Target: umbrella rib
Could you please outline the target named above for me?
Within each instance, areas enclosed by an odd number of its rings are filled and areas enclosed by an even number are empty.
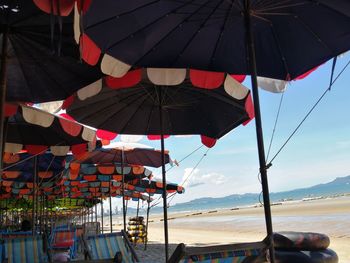
[[[199,30],[196,31],[190,38],[187,42],[184,47],[179,53],[179,55],[177,55],[176,59],[171,63],[170,64],[174,65],[185,51],[188,47],[193,39],[197,36],[200,31],[204,26],[210,18],[215,12],[219,6],[220,6],[223,1],[223,0],[219,1],[218,2],[218,3],[204,20],[200,26],[199,25]],[[205,6],[204,4],[203,6]]]
[[[277,35],[275,31],[275,29],[272,23],[270,23],[272,33],[276,44],[278,48],[278,52],[279,52],[282,58],[282,62],[284,66],[285,70],[287,74],[286,73],[286,78],[288,78],[289,74],[290,74],[289,69],[286,58],[282,50],[282,48],[280,44],[279,45],[279,40]]]
[[[230,8],[228,8],[225,16],[223,24],[221,28],[223,30],[221,30],[219,38],[217,38],[214,49],[211,56],[209,68],[211,68],[212,64],[214,60],[215,54],[217,50],[218,45],[222,38],[225,30],[229,15],[233,8],[233,6],[236,1],[237,0],[232,0]]]
[[[157,0],[153,1],[137,7],[131,10],[123,12],[123,13],[109,17],[91,25],[86,27],[85,30],[88,30],[105,23],[117,18],[118,18],[122,16],[130,14],[138,10],[146,7],[161,1],[162,0]]]
[[[162,41],[166,38],[182,24],[190,17],[194,15],[197,11],[201,9],[204,5],[203,4],[200,8],[184,19],[179,23],[163,37],[158,42],[154,44],[150,50],[149,50],[138,59],[137,62],[139,61],[149,53],[154,50],[152,49],[155,47]],[[187,3],[185,3],[179,7],[175,8],[177,9],[172,10],[166,14],[160,17],[148,24],[134,32],[130,35],[134,35],[142,31],[159,21],[165,17],[170,13],[176,13],[178,9],[180,9],[190,4],[196,0],[191,0],[191,2]],[[112,48],[120,43],[125,40],[129,38],[129,36],[128,36],[114,43],[107,48],[108,49]],[[211,1],[212,0],[208,0],[206,3],[206,4]],[[136,64],[138,63],[133,63]]]
[[[159,21],[165,17],[170,13],[174,13],[179,9],[188,5],[194,1],[196,0],[190,0],[192,1],[187,3],[187,2],[180,6],[168,12],[164,15],[151,22],[135,31],[131,33],[126,37],[108,46],[105,50],[109,50],[123,41],[127,39],[131,36],[136,34],[144,30],[150,26],[154,24]],[[115,17],[115,16],[109,19],[110,20],[115,18]],[[97,23],[92,26],[94,26],[99,24],[101,23]],[[87,31],[90,28],[86,28]],[[154,2],[161,1],[159,0],[158,0]]]
[[[265,11],[271,11],[273,10],[287,8],[301,6],[309,4],[310,3],[306,1],[299,3],[289,4],[288,6],[288,2],[292,2],[290,0],[286,0],[278,3],[274,2],[271,2],[271,5],[267,5],[264,7],[260,7],[262,8],[255,11],[254,10],[254,14],[256,12],[263,13]]]
[[[145,97],[140,104],[139,103],[138,107],[132,114],[129,118],[130,119],[132,119],[136,114],[142,107],[142,105],[144,105],[147,100]],[[129,123],[128,121],[127,124],[126,122],[121,130],[122,135],[126,127]]]
[[[32,53],[31,53],[29,49],[29,51],[27,50],[28,55],[33,59],[42,71],[46,73],[47,77],[49,77],[54,82],[60,86],[58,82],[53,78],[51,76],[46,69],[42,64],[40,60],[39,62],[33,55],[32,57]],[[20,62],[19,64],[21,64]]]
[[[120,109],[112,114],[110,117],[98,125],[101,127],[107,122],[111,119],[116,115],[120,113],[120,112],[125,109],[123,108]],[[139,95],[139,96],[127,104],[131,104],[135,102],[140,100],[140,97],[142,97],[142,94]],[[103,109],[106,109],[110,107],[111,106],[108,106]],[[146,99],[145,97],[144,100],[142,102],[143,104]],[[132,96],[128,96],[128,98],[130,97]],[[125,130],[123,129],[125,128],[121,129],[121,130]],[[88,105],[87,106],[88,108]]]
[[[301,16],[297,16],[297,18],[301,23],[307,30],[308,31],[329,51],[332,53],[332,49],[315,33],[317,32],[315,32],[308,26],[304,20],[299,17]]]

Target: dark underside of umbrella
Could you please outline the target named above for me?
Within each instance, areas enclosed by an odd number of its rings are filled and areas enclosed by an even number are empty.
[[[9,118],[7,125],[7,131],[6,142],[10,143],[28,145],[56,146],[68,146],[86,143],[87,141],[82,138],[82,136],[77,136],[75,137],[68,134],[62,127],[57,119],[54,120],[51,126],[47,127],[48,128],[26,122],[20,112],[17,114]]]
[[[96,81],[101,78],[101,71],[96,67],[92,67],[80,61],[80,57],[79,48],[74,40],[73,25],[73,15],[58,18],[45,13],[38,9],[31,0],[20,0],[16,1],[8,1],[8,8],[0,8],[0,47],[3,40],[4,32],[8,31],[7,70],[7,94],[6,101],[42,102],[65,99],[77,90],[86,86]],[[59,23],[62,23],[62,32],[60,29]]]
[[[249,119],[248,115],[245,108],[245,99],[239,100],[233,98],[226,93],[223,87],[211,90],[193,87],[188,80],[177,86],[157,86],[153,84],[142,83],[134,87],[116,90],[105,88],[98,94],[85,100],[76,99],[67,110],[67,113],[80,122],[98,128],[124,134],[134,134],[159,135],[163,130],[163,134],[176,135],[196,134],[203,135],[213,138],[219,138],[231,130]],[[161,129],[160,124],[159,104],[161,104],[161,108],[163,116],[163,129]]]
[[[84,33],[90,37],[104,53],[131,65],[146,67],[163,67],[184,68],[188,67],[207,70],[228,72],[232,74],[250,74],[246,40],[245,7],[245,0],[203,0],[181,1],[165,0],[160,1],[148,0],[106,0],[102,1],[94,0],[84,17]],[[350,2],[346,0],[287,0],[283,1],[273,0],[250,0],[250,6],[249,10],[255,43],[258,76],[280,79],[294,78],[332,58],[350,49]]]
[[[136,148],[132,150],[124,150],[124,158],[123,162],[125,165],[129,164],[134,165],[138,165],[154,167],[159,167],[162,165],[161,158],[161,152],[153,150],[147,149],[138,149]],[[99,164],[103,164],[122,163],[122,150],[116,149],[100,149],[94,151],[90,153],[84,158],[78,160],[77,162],[84,163]],[[164,154],[166,164],[170,162],[170,158],[168,154]]]

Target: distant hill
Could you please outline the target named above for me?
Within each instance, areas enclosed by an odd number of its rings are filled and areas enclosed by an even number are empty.
[[[349,176],[337,178],[329,183],[321,184],[306,188],[302,188],[289,191],[272,193],[270,195],[271,202],[278,202],[284,200],[299,200],[304,198],[321,196],[323,197],[343,194],[350,193],[350,174]],[[170,207],[168,211],[187,211],[202,210],[222,208],[231,208],[239,206],[253,205],[259,202],[259,198],[260,194],[254,193],[247,193],[245,194],[235,194],[219,198],[203,198],[195,199],[189,202],[181,203]],[[162,208],[158,207],[152,208],[153,212],[161,212]]]

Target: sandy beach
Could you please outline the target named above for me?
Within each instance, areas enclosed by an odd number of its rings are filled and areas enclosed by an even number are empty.
[[[200,245],[230,243],[262,240],[265,236],[265,226],[264,221],[263,208],[259,207],[250,207],[252,208],[228,209],[205,211],[199,213],[187,213],[169,214],[169,240],[172,249],[180,242],[190,245]],[[278,205],[272,207],[274,231],[295,231],[318,232],[327,234],[331,240],[330,248],[336,251],[339,257],[339,263],[350,263],[350,197],[339,197],[337,198],[308,201],[288,202]],[[137,251],[146,262],[158,262],[155,258],[162,262],[162,246],[158,243],[163,243],[163,223],[160,216],[151,216],[149,227],[149,235],[150,247],[147,253],[143,253],[143,246],[139,245]]]

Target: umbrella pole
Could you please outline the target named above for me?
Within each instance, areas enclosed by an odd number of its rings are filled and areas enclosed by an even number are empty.
[[[124,182],[125,184],[124,169],[124,157],[125,159],[124,152],[124,148],[122,148],[121,155],[121,162],[122,180],[122,194],[123,212],[123,227],[125,234],[126,232],[126,215],[125,198],[125,187]]]
[[[103,235],[104,231],[104,228],[103,230],[104,226],[104,219],[103,221],[104,217],[103,219],[104,214],[103,207],[103,199],[101,196],[101,230]]]
[[[259,159],[260,170],[262,186],[264,206],[266,226],[268,238],[270,243],[270,262],[275,263],[275,257],[273,239],[273,232],[272,223],[270,202],[268,182],[267,173],[266,161],[265,156],[263,136],[261,116],[260,108],[258,87],[257,78],[256,58],[255,53],[254,41],[251,22],[250,11],[250,0],[245,0],[245,22],[247,42],[248,46],[250,70],[251,74],[251,79],[254,103],[256,131]]]
[[[37,173],[37,157],[36,155],[33,159],[34,172],[33,177],[33,195],[32,202],[33,200],[32,207],[32,234],[34,237],[35,233],[36,217],[35,211],[36,209],[36,191]]]
[[[147,204],[147,209],[146,224],[146,234],[145,243],[144,250],[147,250],[148,233],[148,231],[149,218],[150,206],[150,200],[147,200],[148,206]]]
[[[111,197],[112,199],[111,192],[111,176],[113,175],[110,175],[110,179],[108,180],[110,180],[109,185],[110,189],[109,190],[109,208],[110,212],[109,210],[110,224],[110,233],[114,232],[113,231],[112,222],[112,201]]]
[[[6,83],[7,63],[8,41],[8,31],[7,27],[4,31],[3,36],[2,48],[1,53],[2,54],[1,61],[0,82],[0,135],[0,168],[2,168],[3,162],[3,158],[4,146],[3,148],[5,138],[4,137],[4,113],[5,109],[6,91]]]
[[[162,173],[162,177],[163,191],[162,195],[163,199],[163,209],[164,227],[165,247],[165,261],[168,262],[169,254],[168,232],[168,226],[167,205],[167,200],[166,183],[166,179],[165,160],[164,156],[165,152],[164,141],[163,122],[162,101],[162,91],[160,86],[159,88],[159,95],[158,93],[159,99],[159,110],[161,141],[161,153]]]

